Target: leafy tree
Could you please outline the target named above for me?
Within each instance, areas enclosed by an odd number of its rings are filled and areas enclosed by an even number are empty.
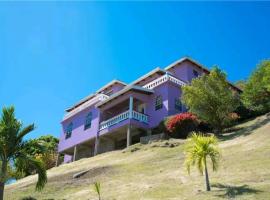
[[[218,141],[216,137],[214,135],[210,136],[204,136],[200,133],[198,133],[198,134],[194,132],[189,139],[186,144],[185,149],[186,157],[185,161],[185,165],[189,174],[190,174],[190,167],[196,165],[199,171],[202,175],[205,174],[206,188],[207,192],[211,190],[208,172],[207,163],[207,159],[209,156],[212,163],[213,171],[217,170],[220,158],[220,152],[218,146]]]
[[[210,124],[214,129],[216,133],[220,133],[225,126],[229,124],[231,119],[229,115],[232,112],[237,108],[239,101],[235,92],[231,88],[226,80],[226,74],[219,69],[220,68],[215,67],[210,73],[209,75],[203,75],[200,77],[192,80],[191,84],[183,87],[183,95],[182,100],[185,105],[189,108],[189,111],[195,114],[202,120]]]
[[[262,62],[257,66],[256,70],[252,73],[245,86],[242,95],[242,99],[245,105],[249,108],[260,113],[264,113],[270,111],[270,60],[266,60]]]
[[[235,82],[235,86],[236,86],[242,90],[244,90],[245,84],[246,86],[246,81],[244,80],[240,80]]]
[[[57,157],[57,146],[59,141],[58,138],[55,137],[51,135],[47,135],[43,136],[39,136],[41,137],[35,139],[31,139],[25,142],[25,149],[27,153],[33,156],[44,163],[46,169],[49,169],[55,166],[56,161]],[[36,172],[34,168],[30,168],[30,166],[25,173],[25,176],[32,174]]]
[[[21,172],[25,171],[29,167],[33,167],[36,169],[38,176],[38,180],[36,186],[36,190],[41,190],[45,185],[47,181],[47,177],[45,167],[44,169],[43,163],[39,161],[32,156],[27,153],[25,143],[23,140],[24,136],[25,136],[34,129],[34,124],[29,125],[23,128],[23,124],[19,120],[15,118],[14,107],[13,106],[9,107],[3,107],[2,114],[0,118],[0,159],[1,163],[0,174],[0,200],[3,200],[5,183],[8,177],[8,166],[12,166],[12,163],[16,163],[16,170]]]

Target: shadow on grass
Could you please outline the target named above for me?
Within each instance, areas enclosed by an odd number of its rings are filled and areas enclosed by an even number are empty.
[[[221,184],[217,183],[219,184],[212,184],[212,187],[218,188],[221,190],[218,190],[224,192],[224,194],[220,194],[215,196],[226,198],[226,197],[233,198],[241,195],[250,194],[256,194],[263,191],[255,189],[249,187],[248,185],[236,186],[227,185]]]
[[[265,119],[259,119],[253,124],[247,127],[236,127],[229,130],[230,131],[235,131],[231,133],[226,133],[219,136],[219,139],[222,141],[230,140],[240,136],[246,136],[252,133],[252,131],[265,125],[268,123],[270,123],[270,115],[268,114],[267,114]]]

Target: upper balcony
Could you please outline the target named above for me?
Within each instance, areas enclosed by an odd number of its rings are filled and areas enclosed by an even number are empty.
[[[174,77],[168,74],[166,74],[158,78],[143,86],[143,88],[152,89],[168,81],[172,82],[180,86],[183,86],[187,84],[185,82]]]
[[[128,110],[124,112],[119,114],[118,115],[100,123],[99,129],[100,131],[104,129],[108,128],[117,124],[128,119],[133,119],[143,123],[148,124],[148,115],[132,110]]]

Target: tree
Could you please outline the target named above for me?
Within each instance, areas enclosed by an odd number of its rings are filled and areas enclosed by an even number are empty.
[[[206,188],[207,192],[211,190],[208,172],[207,163],[207,156],[208,158],[209,156],[212,163],[213,172],[217,170],[220,158],[220,152],[218,146],[218,141],[215,135],[207,136],[203,136],[203,134],[199,133],[198,134],[194,132],[189,139],[186,144],[185,149],[186,157],[185,161],[185,165],[189,174],[190,174],[190,167],[196,165],[199,171],[202,175],[205,174]]]
[[[23,127],[23,124],[19,120],[15,118],[14,107],[3,107],[2,114],[0,120],[0,159],[1,163],[0,174],[0,200],[3,200],[5,183],[8,177],[8,166],[12,166],[12,164],[16,163],[16,170],[21,172],[25,171],[29,167],[33,167],[36,169],[38,176],[38,180],[36,186],[36,190],[41,190],[45,185],[47,181],[47,177],[45,167],[44,169],[43,163],[34,158],[33,156],[28,154],[25,150],[26,149],[25,144],[23,140],[24,136],[25,136],[34,129],[34,124]]]
[[[242,95],[241,95],[244,105],[253,110],[259,113],[264,113],[270,111],[270,60],[265,60],[258,64],[256,70],[252,73],[245,86]]]
[[[39,136],[41,137],[35,139],[31,139],[25,142],[25,149],[27,153],[33,156],[44,163],[46,169],[49,169],[55,166],[56,161],[57,157],[57,146],[59,141],[58,138],[55,137],[51,135],[47,135],[43,136]],[[28,169],[25,173],[26,176],[31,174],[35,173],[35,169],[33,168],[28,168]]]
[[[210,73],[209,75],[205,74],[198,78],[192,80],[191,84],[183,87],[183,93],[182,100],[185,105],[189,108],[189,111],[197,115],[199,119],[200,119],[210,124],[214,129],[216,133],[220,133],[224,127],[230,123],[230,118],[229,114],[234,111],[237,107],[239,101],[236,92],[233,91],[226,80],[226,74],[219,69],[220,68],[215,67]]]
[[[244,88],[246,84],[246,80],[241,80],[237,81],[233,84],[242,90],[244,90]]]

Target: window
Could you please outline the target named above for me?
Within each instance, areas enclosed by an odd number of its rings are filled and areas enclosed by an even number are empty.
[[[195,70],[193,70],[193,75],[196,77],[200,76],[199,75],[197,71]]]
[[[92,114],[92,112],[89,112],[86,117],[85,121],[84,130],[89,129],[87,128],[91,128]]]
[[[179,98],[175,98],[175,109],[179,111],[182,111],[182,104],[180,99]]]
[[[162,108],[163,106],[162,96],[160,95],[156,97],[155,104],[155,110],[158,110]]]
[[[67,127],[66,130],[66,134],[65,139],[66,139],[70,138],[72,134],[73,125],[72,121]]]

